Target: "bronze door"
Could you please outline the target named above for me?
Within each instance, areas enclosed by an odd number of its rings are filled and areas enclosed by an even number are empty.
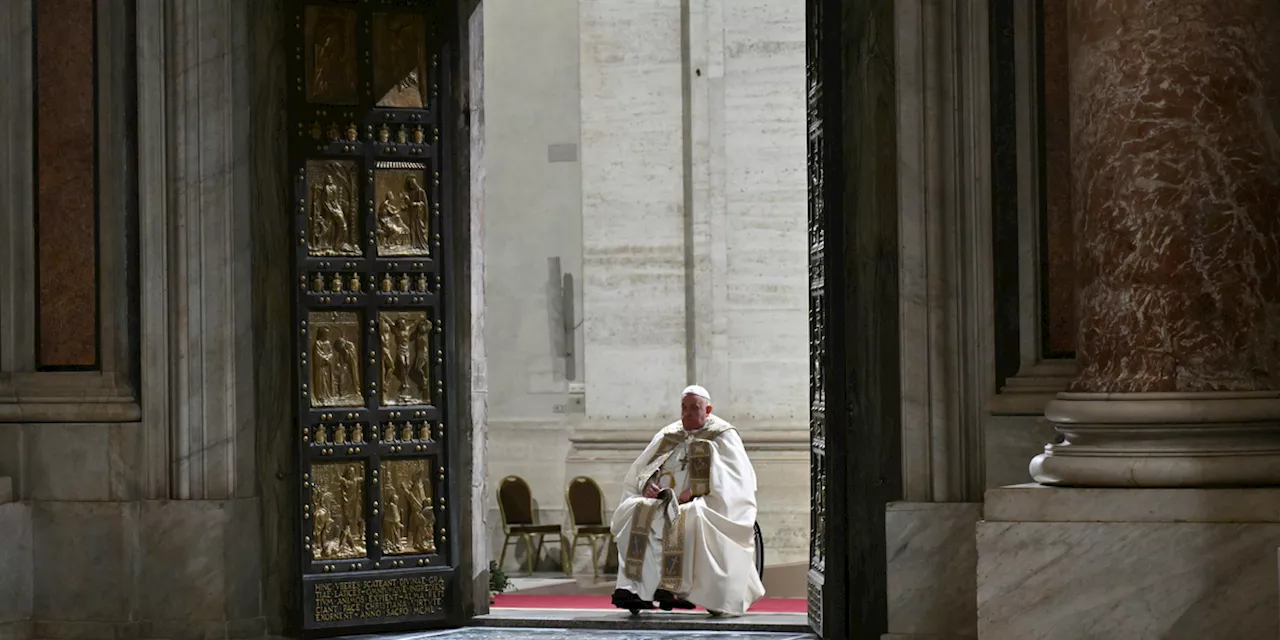
[[[840,3],[832,0],[806,0],[807,40],[808,183],[810,374],[811,547],[808,576],[808,616],[810,627],[822,638],[844,637],[846,631],[840,604],[845,592],[842,562],[844,555],[839,534],[841,515],[839,502],[844,460],[842,453],[845,438],[840,419],[842,370],[838,367],[841,332],[830,329],[841,327],[844,291],[842,220],[837,209],[839,184],[823,179],[827,175],[838,175],[840,110],[838,105],[840,86],[834,71],[839,68],[836,49]],[[832,620],[825,617],[827,602],[837,603]],[[832,19],[824,21],[828,8]]]
[[[457,624],[459,605],[456,496],[452,410],[444,400],[455,364],[446,359],[454,332],[444,321],[457,297],[444,286],[453,255],[464,248],[450,246],[450,152],[447,128],[453,13],[449,2],[295,0],[289,4],[290,167],[294,182],[295,289],[300,517],[303,628],[309,630],[364,628],[411,623],[424,627]]]

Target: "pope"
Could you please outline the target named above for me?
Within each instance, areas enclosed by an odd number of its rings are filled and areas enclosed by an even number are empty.
[[[612,516],[611,529],[619,550],[619,570],[613,605],[634,611],[658,607],[665,610],[703,606],[713,615],[740,615],[765,593],[753,562],[757,483],[755,473],[736,428],[713,414],[708,390],[693,384],[681,393],[681,419],[658,432],[626,473],[621,503]]]

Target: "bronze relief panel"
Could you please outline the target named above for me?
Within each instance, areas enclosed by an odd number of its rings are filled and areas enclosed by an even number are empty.
[[[312,311],[308,313],[309,337],[309,347],[306,355],[310,365],[309,395],[312,407],[352,407],[364,405],[363,385],[361,364],[362,338],[359,313],[350,311]]]
[[[435,534],[436,520],[434,508],[435,500],[431,477],[431,465],[428,459],[409,459],[383,460],[381,464],[382,540],[382,552],[387,555],[432,554],[436,552]]]
[[[433,362],[431,340],[433,325],[425,311],[382,311],[379,315],[379,333],[381,345],[381,392],[383,405],[425,405],[431,402],[430,390]]]
[[[358,60],[356,36],[357,16],[355,10],[308,6],[305,12],[304,42],[305,46],[306,100],[311,103],[345,105],[355,105],[359,102],[357,65]]]
[[[428,68],[426,19],[422,14],[397,13],[374,13],[373,20],[373,88],[378,107],[399,108],[424,108],[428,101],[427,74]]]
[[[359,558],[367,556],[364,494],[365,464],[360,461],[315,464],[311,468],[311,514],[312,526],[309,544],[313,560],[330,560]]]
[[[312,160],[307,162],[307,179],[309,199],[307,234],[309,253],[315,256],[359,256],[363,253],[360,243],[361,229],[359,199],[358,166],[354,161],[323,160]]]
[[[426,169],[422,163],[397,162],[393,163],[380,163],[380,168],[375,172],[374,187],[375,210],[377,223],[377,254],[384,257],[423,256],[429,255],[431,241],[430,200],[425,187]]]

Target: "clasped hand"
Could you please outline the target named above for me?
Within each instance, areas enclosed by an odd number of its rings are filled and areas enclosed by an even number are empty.
[[[657,483],[653,482],[649,482],[644,489],[644,494],[646,498],[653,499],[657,498],[660,494],[661,490]],[[687,489],[679,495],[678,500],[679,504],[685,504],[692,500],[692,495],[691,490]]]

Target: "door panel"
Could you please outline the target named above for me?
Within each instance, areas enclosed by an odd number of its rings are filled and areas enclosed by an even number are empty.
[[[304,629],[365,629],[410,623],[426,628],[456,622],[459,609],[457,515],[451,508],[458,496],[453,410],[445,401],[455,365],[444,357],[456,337],[442,319],[450,316],[455,297],[446,288],[452,256],[449,181],[451,154],[442,123],[447,121],[452,5],[446,2],[376,1],[351,2],[295,0],[289,4],[290,101],[289,106],[290,166],[294,181],[295,301],[298,407],[297,441],[301,472],[299,529]]]

